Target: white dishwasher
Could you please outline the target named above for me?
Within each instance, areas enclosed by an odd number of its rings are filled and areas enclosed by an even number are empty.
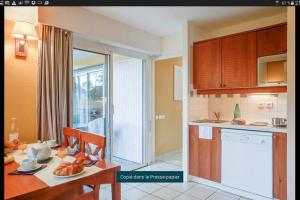
[[[221,182],[223,185],[246,191],[270,198],[273,198],[273,177],[272,144],[272,133],[268,132],[264,132],[232,129],[222,129],[222,153]]]

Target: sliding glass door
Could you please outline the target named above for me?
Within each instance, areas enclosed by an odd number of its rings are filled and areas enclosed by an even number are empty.
[[[117,54],[109,55],[78,49],[73,49],[73,128],[79,129],[99,135],[106,135],[106,158],[120,164],[123,170],[132,170],[140,167],[145,164],[145,74],[145,60]]]
[[[73,128],[75,128],[94,133],[98,135],[107,135],[107,131],[108,113],[106,98],[108,93],[107,80],[107,66],[108,60],[107,55],[76,49],[75,49],[73,51]]]

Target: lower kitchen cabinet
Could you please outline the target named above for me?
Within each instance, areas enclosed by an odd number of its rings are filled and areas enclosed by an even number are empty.
[[[199,126],[195,125],[189,125],[189,173],[190,175],[202,178],[221,183],[221,132],[221,128],[213,127],[213,136],[211,140],[207,139],[199,139]],[[281,200],[287,200],[287,134],[285,133],[274,132],[273,135],[273,194],[274,198]]]
[[[199,158],[198,154],[199,150],[198,139],[199,141],[198,132],[198,126],[189,126],[189,174],[193,176],[199,176]]]
[[[284,133],[273,133],[273,185],[274,197],[281,200],[287,200],[287,135]]]
[[[198,126],[191,125],[189,128],[189,174],[195,176],[217,182],[221,182],[221,128],[213,128],[213,135],[212,140],[206,139],[200,139],[199,136]]]

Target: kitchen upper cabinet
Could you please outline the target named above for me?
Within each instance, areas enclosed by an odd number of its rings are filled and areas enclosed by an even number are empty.
[[[259,57],[273,55],[285,53],[287,52],[287,26],[286,24],[278,26],[269,28],[263,30],[259,30],[257,33],[257,56]]]
[[[189,126],[189,174],[195,176],[217,182],[221,182],[221,128],[213,128],[213,135],[212,139],[200,139],[199,136],[198,126]]]
[[[244,34],[240,34],[223,38],[222,41],[222,88],[231,88],[248,87],[252,86],[256,84],[256,76],[255,78],[256,70],[256,50],[255,45],[256,33],[246,33]]]
[[[273,184],[274,197],[281,200],[286,200],[287,198],[287,135],[284,133],[273,133],[273,178],[274,186]]]
[[[258,87],[257,80],[257,58],[263,56],[285,53],[287,40],[286,31],[286,25],[276,25],[272,27],[235,34],[207,40],[194,43],[193,52],[193,79],[194,89],[198,89],[197,94],[224,94],[245,93],[260,92],[264,93],[273,92],[286,92],[286,86],[268,87]]]
[[[193,67],[193,76],[194,88],[205,90],[206,89],[219,88],[221,84],[221,39],[214,39],[206,41],[197,43],[194,44],[193,53],[193,60],[194,58]]]

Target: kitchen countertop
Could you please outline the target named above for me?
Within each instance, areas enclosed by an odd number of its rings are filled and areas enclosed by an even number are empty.
[[[265,126],[261,126],[247,125],[234,125],[229,122],[219,123],[205,123],[195,122],[191,121],[193,122],[189,122],[189,125],[196,125],[207,126],[223,128],[237,129],[246,130],[251,130],[267,132],[278,132],[287,133],[287,128],[275,127],[274,127],[271,125]]]

